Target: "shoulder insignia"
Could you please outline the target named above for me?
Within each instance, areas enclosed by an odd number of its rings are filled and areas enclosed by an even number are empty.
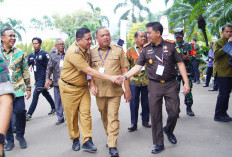
[[[147,43],[142,46],[144,47],[148,47],[146,46],[150,45],[150,42]]]
[[[165,40],[166,42],[174,44],[176,42],[173,40],[167,40],[169,39]]]
[[[78,53],[78,55],[80,50],[79,49],[75,48],[75,53]]]

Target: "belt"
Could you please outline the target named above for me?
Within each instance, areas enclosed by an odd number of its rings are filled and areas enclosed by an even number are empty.
[[[169,82],[173,80],[176,80],[176,77],[171,78],[166,80],[161,80],[149,79],[156,82],[163,83]]]
[[[61,79],[63,82],[71,86],[81,87],[88,86],[86,85],[78,86],[65,81],[62,79]]]

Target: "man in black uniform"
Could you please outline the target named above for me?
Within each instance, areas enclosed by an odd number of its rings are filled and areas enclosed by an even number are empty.
[[[181,53],[176,51],[176,46],[174,41],[166,40],[165,42],[162,37],[163,27],[159,22],[151,22],[146,25],[147,31],[147,36],[150,42],[150,43],[144,45],[144,47],[140,55],[136,65],[126,74],[124,75],[125,79],[129,78],[141,70],[145,63],[147,64],[148,75],[149,81],[148,87],[149,97],[149,107],[151,116],[152,128],[152,132],[154,148],[152,149],[152,153],[156,154],[161,152],[164,148],[164,144],[163,131],[165,132],[169,140],[172,144],[176,144],[177,142],[175,135],[173,133],[177,120],[179,112],[179,98],[178,85],[176,80],[177,74],[175,67],[177,63],[177,65],[184,81],[184,85],[183,90],[184,94],[189,93],[190,89],[186,69],[183,61],[183,57]],[[168,117],[166,126],[162,128],[162,103],[164,97]]]
[[[48,113],[48,115],[54,114],[56,110],[55,109],[55,105],[53,100],[51,96],[47,90],[42,88],[45,86],[46,70],[49,59],[49,54],[45,51],[41,49],[42,40],[39,38],[36,37],[32,39],[33,47],[35,51],[31,54],[29,55],[28,60],[28,65],[33,67],[35,78],[35,84],[36,86],[33,95],[33,99],[28,112],[26,116],[27,120],[29,120],[32,118],[32,114],[33,114],[36,108],[38,101],[38,99],[41,92],[44,97],[45,97],[50,104],[51,108],[51,112]]]

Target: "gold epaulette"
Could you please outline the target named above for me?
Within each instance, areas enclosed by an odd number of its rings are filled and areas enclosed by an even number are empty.
[[[151,44],[150,43],[150,42],[147,43],[142,46],[145,47]]]
[[[165,42],[172,43],[172,44],[176,42],[174,40],[170,40],[168,39],[164,41],[167,41]]]

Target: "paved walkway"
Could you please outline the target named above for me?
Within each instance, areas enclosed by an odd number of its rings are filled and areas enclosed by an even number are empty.
[[[175,145],[170,144],[165,135],[165,151],[157,155],[151,154],[152,144],[152,140],[151,129],[145,128],[141,125],[141,119],[139,116],[138,130],[134,132],[130,133],[126,130],[130,123],[130,117],[129,104],[125,103],[125,100],[122,98],[119,115],[120,119],[120,132],[118,142],[118,149],[121,157],[151,157],[155,156],[166,157],[232,157],[232,122],[222,123],[213,121],[213,117],[215,106],[215,104],[218,92],[208,92],[208,88],[202,88],[203,84],[198,85],[194,84],[193,94],[194,98],[194,104],[193,109],[196,115],[195,117],[188,117],[185,111],[185,107],[183,103],[183,95],[181,95],[181,111],[175,131],[178,143]],[[66,123],[56,127],[55,123],[57,119],[55,115],[49,117],[47,114],[50,110],[48,103],[42,95],[40,95],[39,103],[31,121],[27,122],[26,132],[25,136],[28,142],[28,148],[24,150],[20,149],[17,141],[15,141],[15,148],[11,151],[6,153],[7,157],[72,157],[76,156],[87,157],[108,157],[108,150],[105,146],[107,139],[104,131],[99,112],[97,108],[95,99],[93,96],[91,110],[92,114],[93,136],[93,141],[99,150],[97,152],[92,154],[82,151],[75,152],[71,150],[72,143],[69,139]],[[166,122],[167,115],[165,108],[163,108],[164,125]],[[230,107],[228,112],[232,117],[232,100],[230,100]],[[28,109],[31,101],[31,99],[26,102]],[[53,88],[49,91],[53,96]]]

